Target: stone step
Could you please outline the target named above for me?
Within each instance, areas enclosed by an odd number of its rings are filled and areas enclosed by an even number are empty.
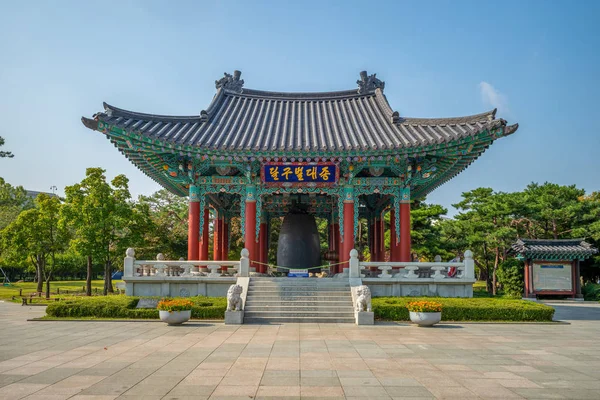
[[[287,323],[354,323],[354,317],[350,318],[342,318],[320,317],[271,317],[267,318],[257,317],[253,317],[249,318],[245,316],[244,321],[245,324],[254,324]]]
[[[263,298],[262,299],[250,298],[247,299],[245,304],[255,306],[293,306],[297,307],[312,306],[319,306],[323,305],[330,306],[339,306],[352,305],[351,298],[349,297],[347,298],[334,298],[334,300],[319,300],[307,299],[303,298],[298,300],[284,300],[280,298],[267,299]]]
[[[248,323],[301,322],[307,323],[314,322],[331,322],[354,323],[354,312],[349,282],[345,280],[298,278],[293,279],[287,278],[254,278],[250,279],[246,300],[244,322]]]
[[[258,285],[271,283],[291,285],[303,285],[307,284],[316,285],[348,285],[348,281],[341,279],[310,279],[287,278],[279,280],[266,279],[260,278],[256,278],[249,283]]]
[[[291,300],[289,301],[297,300],[316,299],[325,301],[328,299],[334,300],[349,299],[353,296],[349,293],[337,292],[266,292],[248,292],[247,298],[252,299],[262,299],[266,297],[273,299]]]
[[[268,282],[257,284],[250,283],[249,287],[306,287],[327,288],[331,288],[348,289],[350,286],[347,284],[340,285],[328,284],[318,284],[306,283],[290,284],[286,283]]]
[[[300,308],[292,306],[255,306],[249,305],[245,306],[245,312],[270,312],[275,311],[284,313],[311,312],[344,313],[353,312],[353,308],[347,304],[343,306],[304,306]]]
[[[326,289],[318,290],[314,289],[294,288],[264,289],[260,289],[248,288],[248,295],[265,294],[273,295],[290,296],[336,296],[350,294],[350,290],[336,290]]]
[[[297,302],[299,303],[306,302],[307,298],[304,296],[287,296],[283,297],[279,296],[248,296],[246,300],[246,304],[251,304],[254,302],[260,303],[269,302],[280,304],[285,303],[293,303]],[[333,297],[329,296],[316,296],[310,297],[310,302],[348,302],[352,303],[352,299],[350,295],[345,296],[337,296]]]
[[[343,312],[333,311],[302,311],[298,310],[288,311],[279,311],[275,310],[271,311],[250,311],[244,310],[244,317],[246,318],[263,317],[261,318],[284,317],[324,317],[347,318],[354,318],[354,311],[352,310],[347,311]]]

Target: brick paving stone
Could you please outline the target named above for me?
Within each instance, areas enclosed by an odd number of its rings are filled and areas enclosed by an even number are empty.
[[[453,324],[425,330],[402,324],[380,324],[370,327],[347,324],[299,324],[226,326],[219,323],[193,323],[177,327],[151,322],[44,322],[42,331],[39,322],[27,322],[28,318],[43,315],[43,307],[25,307],[0,301],[0,399],[59,400],[167,399],[171,400],[256,398],[281,399],[357,398],[364,399],[436,398],[527,399],[598,399],[600,391],[600,343],[596,340],[600,327],[600,304],[558,305],[562,319],[575,315],[570,324]]]

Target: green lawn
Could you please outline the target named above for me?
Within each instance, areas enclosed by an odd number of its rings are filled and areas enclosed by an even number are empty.
[[[9,286],[0,286],[0,299],[10,299],[14,296],[19,296],[19,290],[22,289],[22,295],[25,296],[31,293],[36,293],[37,284],[34,282],[25,282],[21,283],[14,283]],[[85,280],[79,280],[77,281],[51,281],[50,283],[51,293],[56,293],[59,288],[62,296],[61,297],[72,295],[77,291],[80,295],[85,284]],[[92,280],[92,290],[94,294],[96,288],[100,294],[101,293],[104,285],[104,280]],[[120,282],[120,280],[113,280],[113,288],[116,283]],[[45,293],[45,283],[43,290]]]

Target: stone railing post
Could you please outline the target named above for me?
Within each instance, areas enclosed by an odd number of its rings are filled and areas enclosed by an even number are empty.
[[[124,271],[123,276],[126,277],[133,277],[134,275],[135,252],[133,248],[128,248],[126,251],[126,256],[124,260]]]
[[[360,270],[359,265],[358,252],[356,249],[352,249],[350,252],[349,269],[349,277],[352,278],[360,278]]]
[[[249,250],[245,248],[241,250],[240,267],[238,274],[239,277],[247,277],[249,276],[250,268],[250,261],[249,257],[250,255]],[[246,229],[251,229],[247,227]]]
[[[468,250],[464,253],[464,266],[465,264],[464,278],[469,279],[473,279],[475,278],[474,273],[474,267],[475,265],[472,251]]]

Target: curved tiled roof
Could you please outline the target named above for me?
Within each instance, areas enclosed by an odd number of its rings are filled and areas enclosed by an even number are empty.
[[[559,239],[555,240],[545,239],[518,239],[512,246],[512,251],[526,258],[535,258],[542,259],[545,257],[552,259],[557,259],[562,258],[567,259],[578,258],[583,259],[591,256],[599,251],[582,239]]]
[[[83,118],[83,124],[92,129],[98,129],[98,120],[115,127],[169,143],[193,146],[198,148],[236,152],[280,152],[285,151],[302,152],[306,151],[337,152],[364,150],[408,149],[431,144],[441,144],[476,135],[484,130],[506,125],[506,121],[495,118],[495,110],[480,114],[457,118],[439,118],[431,119],[402,117],[390,107],[381,87],[373,87],[369,89],[319,93],[282,93],[237,88],[233,90],[226,87],[219,87],[209,107],[196,116],[164,116],[127,111],[104,103],[104,111],[95,115],[93,120]],[[515,124],[505,129],[505,135],[512,133],[519,127]]]

